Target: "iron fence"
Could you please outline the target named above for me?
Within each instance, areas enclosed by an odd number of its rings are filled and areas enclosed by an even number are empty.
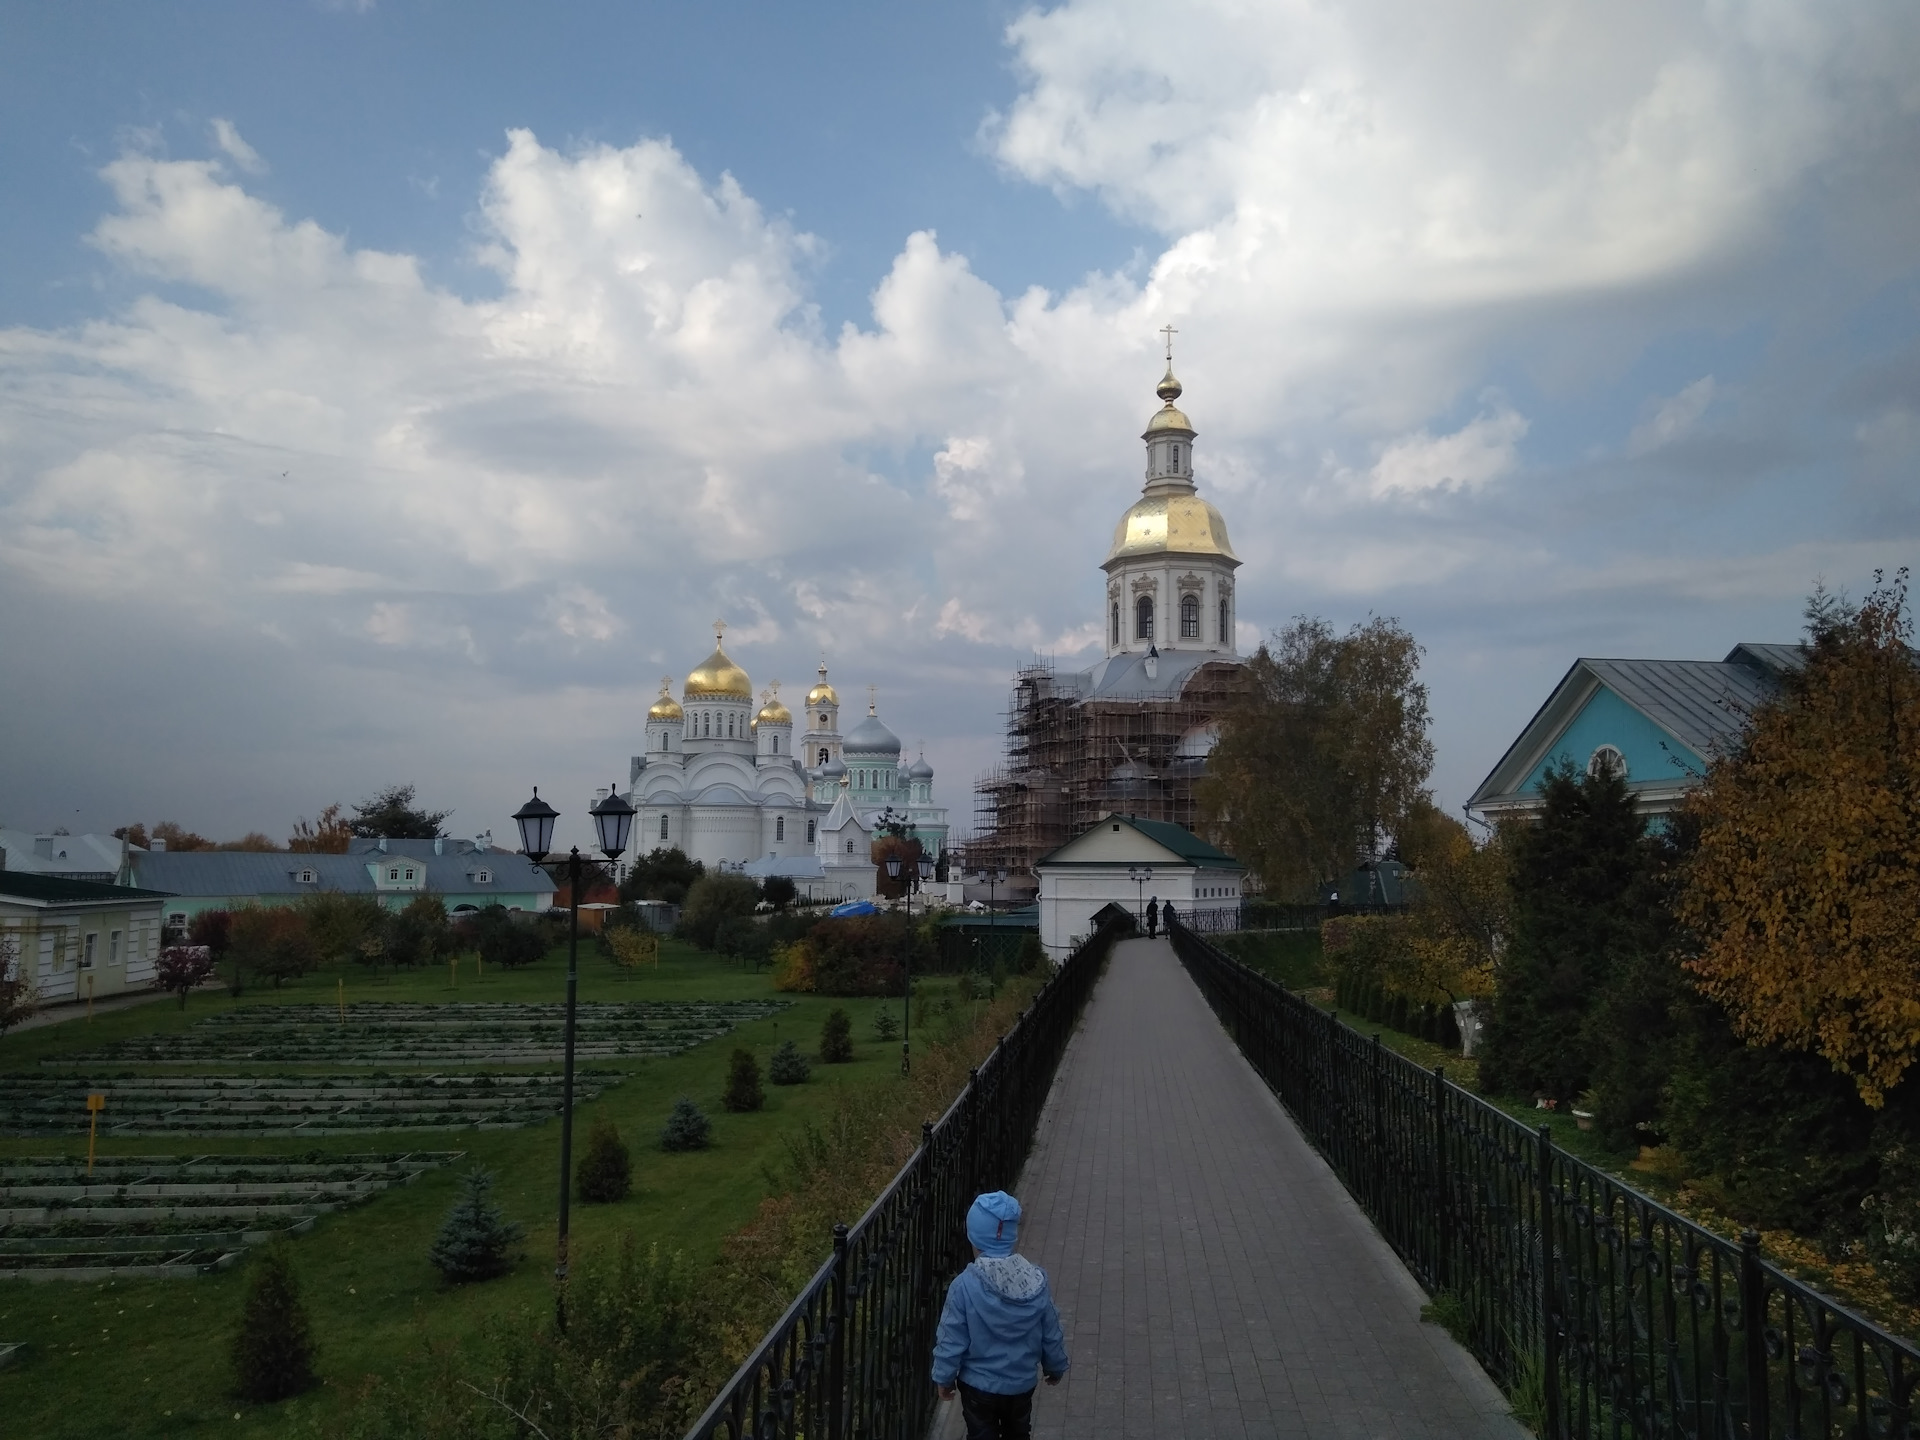
[[[1177,921],[1168,927],[1176,952],[1233,1038],[1427,1291],[1446,1300],[1472,1351],[1550,1440],[1692,1437],[1704,1440],[1915,1440],[1920,1348],[1877,1327],[1766,1262],[1753,1231],[1729,1242],[1554,1146],[1547,1127],[1534,1131],[1446,1079],[1442,1069],[1424,1070],[1226,955]]]
[[[968,1261],[963,1219],[976,1194],[1012,1184],[1029,1150],[1052,1078],[1107,953],[1125,925],[1102,929],[1074,951],[994,1048],[944,1115],[925,1125],[918,1150],[855,1225],[835,1225],[832,1254],[694,1425],[688,1440],[919,1440],[930,1423],[935,1397],[930,1378],[933,1339],[946,1284]]]

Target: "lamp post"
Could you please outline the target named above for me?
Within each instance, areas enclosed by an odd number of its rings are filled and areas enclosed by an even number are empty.
[[[1127,872],[1129,879],[1135,881],[1137,888],[1136,920],[1144,925],[1144,884],[1154,876],[1151,867],[1139,866],[1130,866]]]
[[[568,1274],[572,1123],[577,986],[577,954],[579,897],[585,863],[577,847],[572,847],[566,864],[569,883],[569,940],[564,1035],[563,1100],[556,1279],[561,1284],[556,1300],[556,1319],[563,1332],[566,1326],[564,1285]],[[614,786],[604,800],[590,807],[599,847],[611,862],[625,851],[635,812]],[[559,813],[538,797],[536,786],[532,798],[513,816],[519,829],[524,853],[537,866],[550,854],[553,830]]]
[[[911,973],[911,942],[909,942],[904,959],[903,1039],[901,1069],[903,1077],[910,1073]],[[907,873],[908,916],[911,921],[913,891],[932,878],[935,871],[935,863],[923,855]],[[890,878],[897,881],[902,877],[902,862],[896,853],[885,862]]]

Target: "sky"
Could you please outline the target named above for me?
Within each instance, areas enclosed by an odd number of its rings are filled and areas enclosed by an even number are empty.
[[[1165,325],[1173,325],[1201,492],[1224,511],[1238,556],[1242,646],[1298,617],[1396,616],[1425,646],[1440,804],[1456,810],[1578,655],[1717,658],[1741,640],[1791,640],[1816,582],[1857,595],[1920,549],[1920,11],[1904,0],[1446,0],[900,5],[343,3],[3,4],[0,49],[0,825],[82,831],[166,818],[226,838],[411,782],[457,834],[497,833],[536,784],[580,842],[594,787],[624,780],[657,687],[705,657],[716,617],[755,683],[802,694],[823,654],[850,713],[875,685],[883,718],[937,768],[936,795],[969,830],[974,776],[993,763],[1013,669],[1039,655],[1069,669],[1099,658],[1103,560],[1114,523],[1137,495]]]

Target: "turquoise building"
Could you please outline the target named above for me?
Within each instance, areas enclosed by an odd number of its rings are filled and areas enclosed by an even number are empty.
[[[1655,816],[1673,812],[1703,776],[1710,760],[1735,744],[1754,709],[1776,692],[1783,675],[1805,664],[1805,648],[1796,644],[1738,644],[1720,661],[1579,658],[1467,802],[1467,809],[1489,821],[1534,811],[1541,804],[1541,784],[1549,770],[1566,763],[1591,774],[1604,764],[1622,771],[1643,812]]]

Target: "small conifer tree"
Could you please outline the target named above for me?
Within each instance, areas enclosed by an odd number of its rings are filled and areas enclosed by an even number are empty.
[[[774,1085],[793,1085],[806,1083],[810,1079],[811,1067],[793,1040],[787,1039],[776,1048],[771,1057],[768,1075]]]
[[[517,1259],[514,1248],[525,1233],[521,1226],[508,1221],[490,1195],[494,1176],[478,1166],[467,1173],[462,1194],[450,1210],[429,1253],[429,1259],[449,1282],[457,1284],[488,1279],[506,1273]]]
[[[667,1151],[689,1151],[707,1148],[710,1142],[710,1121],[689,1097],[683,1096],[677,1100],[668,1122],[661,1135],[661,1148]]]
[[[727,1087],[723,1097],[723,1105],[731,1113],[743,1113],[760,1110],[764,1105],[764,1097],[759,1066],[753,1054],[747,1049],[739,1048],[732,1053]]]
[[[283,1240],[262,1247],[252,1265],[245,1293],[239,1327],[232,1342],[232,1359],[236,1394],[249,1401],[269,1403],[302,1393],[318,1383],[313,1368],[314,1350],[309,1319],[302,1305],[287,1243]]]
[[[819,1052],[821,1061],[829,1064],[850,1062],[853,1058],[850,1018],[843,1009],[836,1008],[829,1013],[823,1025]]]
[[[612,1203],[625,1198],[631,1189],[632,1177],[631,1157],[613,1122],[603,1116],[595,1120],[590,1132],[585,1150],[576,1167],[576,1187],[580,1200],[591,1203]]]
[[[884,1042],[894,1040],[898,1035],[900,1029],[898,1019],[890,1008],[884,1007],[875,1012],[873,1023],[873,1031],[876,1038]]]

